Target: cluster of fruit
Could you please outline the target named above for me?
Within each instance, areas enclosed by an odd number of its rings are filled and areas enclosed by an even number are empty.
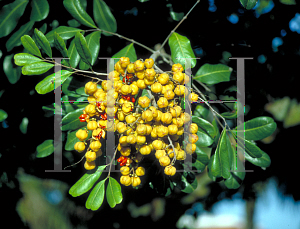
[[[115,70],[109,73],[107,80],[103,80],[101,84],[101,88],[94,82],[88,82],[85,86],[85,93],[89,95],[88,99],[89,103],[85,108],[79,118],[81,122],[87,122],[87,130],[78,130],[76,136],[80,141],[75,144],[75,150],[79,152],[86,151],[85,155],[86,161],[84,167],[88,170],[94,169],[96,165],[95,161],[97,157],[102,155],[100,138],[105,139],[106,131],[113,131],[119,134],[117,149],[121,155],[117,160],[120,164],[120,170],[121,174],[120,183],[127,186],[131,185],[135,187],[141,184],[140,176],[145,175],[145,169],[139,165],[144,157],[153,153],[161,166],[163,166],[165,175],[174,176],[176,172],[175,161],[182,161],[186,158],[186,154],[193,154],[196,149],[197,135],[198,127],[195,123],[191,123],[191,116],[182,109],[181,104],[182,99],[186,98],[192,102],[198,100],[198,95],[189,91],[185,85],[189,81],[189,77],[184,73],[182,65],[176,63],[172,67],[172,71],[163,73],[158,73],[153,69],[154,62],[151,58],[144,61],[138,60],[131,64],[129,57],[121,57],[119,61],[115,64]],[[88,130],[92,130],[92,136],[87,141],[88,135]],[[108,120],[108,117],[113,117],[112,122]],[[186,139],[183,138],[185,132]]]

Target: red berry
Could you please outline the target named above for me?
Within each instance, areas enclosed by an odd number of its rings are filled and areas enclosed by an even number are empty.
[[[120,166],[123,166],[127,163],[122,163],[124,162],[120,163]]]
[[[134,104],[135,101],[135,98],[131,98],[131,100]]]
[[[120,162],[125,158],[122,156],[120,158],[119,157],[117,161]]]

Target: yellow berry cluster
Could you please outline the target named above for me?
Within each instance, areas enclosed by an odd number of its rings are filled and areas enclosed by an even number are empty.
[[[164,174],[171,176],[176,174],[175,160],[182,161],[186,158],[186,153],[191,154],[195,152],[198,139],[197,133],[198,127],[195,123],[191,123],[191,116],[180,107],[181,100],[187,98],[191,101],[198,101],[198,95],[190,92],[185,85],[189,81],[189,77],[183,72],[183,68],[181,64],[174,64],[170,72],[158,73],[153,68],[155,62],[151,58],[144,61],[138,60],[131,64],[129,57],[121,57],[114,67],[114,71],[110,72],[107,80],[103,80],[99,89],[96,82],[88,82],[85,86],[85,93],[89,95],[88,99],[89,103],[85,108],[82,115],[79,118],[81,122],[87,122],[87,129],[85,130],[80,129],[75,135],[80,141],[75,144],[75,150],[82,152],[86,150],[85,157],[86,158],[85,167],[88,170],[95,169],[95,159],[102,155],[100,139],[105,137],[108,128],[107,124],[108,122],[107,118],[109,114],[114,116],[113,130],[119,134],[117,149],[121,155],[117,160],[120,164],[121,168],[120,170],[121,174],[120,183],[126,186],[132,185],[134,187],[140,185],[141,181],[140,176],[145,175],[145,170],[140,164],[143,159],[148,155],[153,154],[160,165],[164,167]],[[184,133],[187,133],[188,141],[184,150],[182,145]],[[92,136],[89,140],[89,145],[86,151],[88,133],[88,129],[92,131]],[[147,94],[142,94],[142,92],[147,92]]]

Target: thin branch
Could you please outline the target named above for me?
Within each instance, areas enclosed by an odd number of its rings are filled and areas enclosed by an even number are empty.
[[[171,35],[173,34],[183,21],[187,19],[187,17],[198,3],[201,1],[199,0],[197,0],[197,1],[194,5],[189,11],[176,26],[170,33],[163,43],[158,51],[159,53],[160,51],[164,46],[168,40]]]

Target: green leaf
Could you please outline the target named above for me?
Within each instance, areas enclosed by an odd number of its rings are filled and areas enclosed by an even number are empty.
[[[95,31],[87,36],[86,39],[87,46],[90,51],[92,56],[91,65],[95,65],[94,64],[99,54],[100,48],[100,42],[101,32],[99,31]],[[80,61],[79,69],[86,70],[90,67],[82,61]]]
[[[237,158],[235,147],[236,146],[231,146],[229,139],[228,139],[227,143],[230,156],[231,160],[231,174],[229,178],[224,181],[225,186],[230,189],[235,189],[239,188],[243,181],[245,177],[245,172],[236,172],[236,165],[235,160],[239,164],[241,168],[243,166],[242,162],[238,159]]]
[[[179,13],[172,11],[170,11],[170,15],[172,19],[176,21],[180,21],[184,16],[184,13],[183,12]]]
[[[206,133],[207,133],[213,140],[216,135],[216,131],[214,127],[211,123],[204,119],[196,116],[192,116],[192,122],[198,124],[196,125],[200,128]]]
[[[22,121],[19,127],[21,132],[24,134],[28,133],[27,132],[27,128],[28,124],[29,121],[27,117],[24,117],[22,120]]]
[[[52,52],[49,41],[47,39],[45,35],[36,28],[35,27],[34,33],[36,37],[37,42],[48,56],[51,58],[52,58]]]
[[[73,39],[68,49],[68,53],[70,58],[69,61],[70,65],[74,68],[76,68],[80,60],[80,57],[77,51],[75,44],[75,39]]]
[[[222,177],[226,179],[230,177],[230,170],[231,162],[229,158],[229,154],[231,149],[232,148],[228,146],[227,141],[229,141],[229,139],[226,133],[226,129],[224,128],[221,134],[220,140],[216,150],[214,156],[211,167],[211,172],[213,176],[218,177]]]
[[[271,162],[271,160],[268,154],[263,151],[261,151],[262,155],[260,158],[255,158],[251,157],[248,153],[245,153],[245,159],[253,164],[257,166],[263,167],[265,168],[270,166]]]
[[[54,64],[51,64],[46,62],[40,61],[42,62],[37,62],[26,65],[22,67],[22,74],[25,75],[38,75],[42,74],[46,72],[53,67],[54,67]]]
[[[134,48],[133,43],[132,43],[128,45],[124,48],[112,56],[112,58],[118,58],[125,57],[129,57],[129,58],[131,62],[135,62],[137,59],[137,57],[136,52]],[[116,59],[117,62],[120,59]]]
[[[195,177],[194,173],[186,172],[184,172],[181,177],[181,181],[176,184],[176,187],[180,189],[183,192],[187,193],[191,193],[196,189],[198,184],[197,181],[196,177]]]
[[[80,109],[75,110],[69,113],[63,117],[62,122],[62,131],[70,130],[74,130],[87,125],[86,124],[85,122],[80,122],[79,117],[79,116],[83,114],[83,109],[80,108]]]
[[[103,171],[107,165],[102,165],[104,166],[98,166],[97,170],[93,173],[88,172],[81,177],[74,185],[70,188],[69,193],[71,196],[76,197],[81,195],[87,192],[92,188],[95,183],[100,177]]]
[[[198,130],[197,134],[199,139],[198,140],[195,144],[197,145],[195,146],[202,147],[206,147],[212,145],[212,144],[214,141],[210,136],[201,129],[198,129]]]
[[[75,110],[72,105],[69,101],[68,95],[64,95],[61,99],[62,99],[62,101],[64,109],[66,112],[67,113],[73,112]]]
[[[21,69],[20,67],[14,68],[14,66],[12,62],[13,54],[12,54],[5,57],[3,63],[3,70],[5,74],[6,75],[8,80],[11,84],[15,84],[20,78],[21,74]]]
[[[67,136],[67,141],[65,145],[65,149],[66,151],[70,151],[74,150],[74,146],[79,140],[76,136],[76,132],[79,130],[74,130],[76,131],[69,132]],[[91,137],[92,135],[92,131],[89,131],[89,133],[87,139]],[[85,128],[79,128],[82,129],[87,129]]]
[[[105,187],[105,182],[107,178],[105,178],[105,179],[101,181],[94,187],[89,196],[86,202],[86,208],[94,211],[99,209],[102,204],[104,199]]]
[[[114,178],[110,177],[109,176],[109,181],[106,192],[107,201],[111,208],[114,208],[116,205],[117,204],[121,203],[123,199],[121,191],[121,187],[120,185]]]
[[[44,34],[45,34],[47,30],[47,23],[45,23],[38,29]]]
[[[247,140],[245,140],[245,149],[248,154],[252,157],[254,158],[258,158],[262,157],[262,152],[260,148],[258,147],[253,143]],[[238,144],[240,145],[241,143],[239,142]]]
[[[4,37],[10,34],[14,29],[17,25],[18,21],[23,14],[27,5],[29,1],[27,0],[17,0],[12,3],[3,6],[0,12],[0,38]]]
[[[55,85],[55,89],[58,88],[59,84],[55,84],[55,77],[55,73],[53,73],[45,78],[37,84],[35,88],[38,93],[41,94],[45,94],[50,92],[54,90],[54,85]],[[66,80],[72,73],[72,72],[65,70],[61,70],[61,84],[63,84]]]
[[[53,140],[49,139],[50,140],[46,140],[36,148],[37,152],[36,158],[37,156],[37,158],[41,158],[51,155],[54,151],[54,147]]]
[[[209,163],[209,159],[207,154],[199,147],[196,147],[196,151],[195,152],[197,156],[197,160],[204,164],[205,165],[207,165]]]
[[[298,125],[300,124],[300,104],[297,103],[297,99],[294,98],[291,102],[290,105],[290,107],[285,118],[284,117],[283,126],[285,128],[287,128]]]
[[[21,26],[19,30],[17,31],[7,40],[6,45],[7,51],[10,52],[14,47],[19,46],[21,45],[21,41],[20,39],[23,35],[27,34],[30,29],[31,31],[31,29],[34,24],[34,22],[33,21],[29,21],[29,22]]]
[[[212,165],[215,160],[215,154],[211,156],[209,162],[207,166],[208,174],[209,177],[214,181],[218,180],[217,179],[217,177],[212,174]]]
[[[49,12],[49,5],[47,0],[32,0],[31,5],[32,9],[30,17],[31,22],[32,21],[40,21],[44,19],[48,16]]]
[[[26,35],[25,35],[21,37],[21,40],[22,44],[26,50],[32,54],[37,56],[42,57],[39,49],[32,38],[30,36]]]
[[[237,110],[234,110],[230,112],[224,112],[220,114],[226,119],[236,119],[237,117]]]
[[[212,122],[212,124],[214,127],[216,131],[216,135],[214,139],[214,143],[213,146],[218,144],[218,141],[220,136],[220,132],[218,126],[218,124],[215,117]]]
[[[117,30],[117,26],[116,21],[114,17],[109,8],[105,2],[101,0],[94,0],[93,3],[93,12],[94,18],[99,28],[103,30],[115,33]],[[107,33],[103,32],[104,35],[108,36],[112,36],[112,34]]]
[[[296,5],[296,1],[294,0],[281,0],[279,1],[283,4],[290,5]]]
[[[196,58],[194,53],[192,49],[190,44],[190,40],[186,37],[174,32],[170,37],[168,42],[171,50],[171,56],[174,63],[179,63],[185,68],[186,59],[183,58]],[[191,68],[194,68],[196,64],[196,59],[191,59]]]
[[[64,6],[71,15],[82,24],[88,26],[88,27],[97,28],[92,19],[87,13],[82,6],[79,0],[64,0],[63,2]]]
[[[63,56],[64,58],[68,58],[69,56],[68,57],[68,52],[66,48],[66,45],[64,41],[58,34],[59,33],[54,32],[54,44],[55,46],[60,52]]]
[[[59,27],[53,30],[46,34],[46,37],[49,42],[52,43],[54,42],[54,33],[56,32],[59,36],[65,40],[67,40],[73,37],[74,37],[77,32],[83,31],[83,30],[76,28],[69,27],[65,26],[59,26]]]
[[[246,8],[248,10],[252,9],[257,4],[258,0],[240,0],[240,2],[244,8]]]
[[[209,110],[203,105],[200,104],[199,106],[198,104],[193,112],[193,115],[195,116],[199,116],[198,117],[206,119],[209,113]]]
[[[234,129],[238,132],[241,132],[236,129],[244,126],[245,130],[246,131],[242,130],[242,131],[245,135],[245,139],[250,140],[255,140],[253,141],[260,140],[269,136],[276,130],[277,126],[277,125],[272,118],[264,116],[260,117],[258,117],[248,121],[243,124],[241,124],[237,127]]]
[[[91,66],[92,56],[90,51],[87,45],[86,39],[84,37],[80,32],[77,32],[75,36],[75,45],[79,55],[80,55],[82,61],[83,61],[90,66]]]
[[[70,27],[79,27],[81,24],[75,19],[71,19],[73,20],[68,20],[68,22],[67,22]]]
[[[14,61],[16,65],[21,66],[27,65],[33,63],[42,61],[43,60],[39,58],[30,54],[26,53],[19,53],[14,55]]]
[[[4,110],[0,109],[0,122],[3,122],[8,116],[8,115]]]
[[[287,115],[291,103],[291,99],[287,96],[284,97],[279,99],[278,99],[265,105],[265,110],[272,114],[275,119],[275,120],[279,121],[283,121]]]
[[[209,85],[216,84],[222,82],[231,80],[230,79],[230,75],[232,71],[232,69],[226,65],[220,64],[212,65],[214,64],[204,64],[204,65],[200,67],[193,79],[200,82],[205,83]]]

